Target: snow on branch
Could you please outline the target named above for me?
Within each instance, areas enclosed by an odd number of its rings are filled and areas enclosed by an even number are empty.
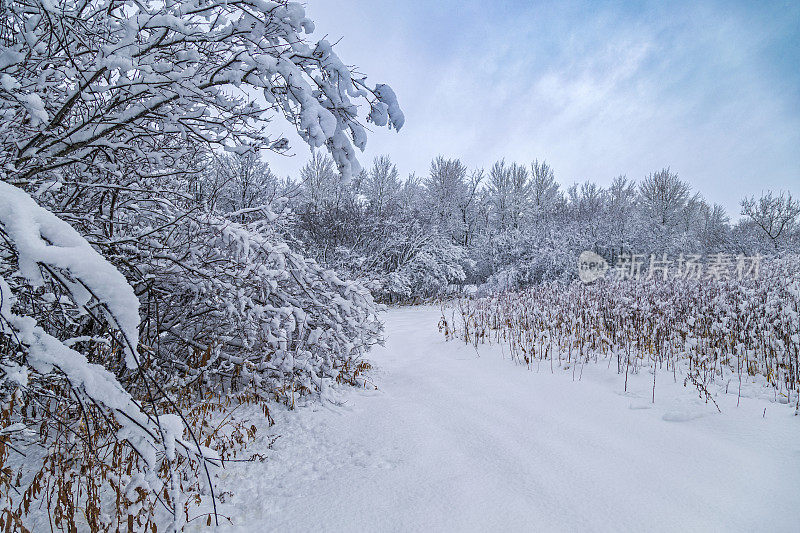
[[[71,226],[40,206],[25,191],[0,181],[0,231],[12,243],[17,254],[19,273],[35,286],[42,283],[41,267],[50,268],[63,274],[61,280],[65,283],[77,305],[86,307],[93,297],[102,304],[107,318],[116,325],[123,337],[123,346],[126,352],[126,366],[132,369],[138,366],[136,348],[138,342],[139,302],[132,288],[121,273],[107,261]]]
[[[358,115],[360,104],[369,106],[368,121],[400,130],[405,120],[394,93],[387,85],[368,86],[365,79],[348,69],[325,39],[312,44],[305,39],[314,27],[300,3],[261,0],[158,2],[133,2],[53,0],[29,0],[4,3],[5,26],[18,38],[0,46],[0,108],[5,110],[0,132],[6,169],[15,168],[15,180],[28,181],[45,172],[58,172],[66,161],[86,161],[118,151],[136,150],[155,163],[169,154],[149,149],[150,137],[167,134],[235,151],[264,149],[285,152],[289,144],[284,137],[267,134],[265,127],[273,114],[283,115],[311,147],[327,147],[345,179],[360,172],[355,149],[364,150],[367,135]],[[118,171],[113,155],[105,165],[106,171]]]

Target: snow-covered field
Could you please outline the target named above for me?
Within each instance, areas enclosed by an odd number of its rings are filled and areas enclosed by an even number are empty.
[[[717,398],[722,414],[699,398],[694,389],[673,382],[671,372],[657,375],[656,404],[651,403],[652,373],[633,377],[625,394],[622,378],[604,364],[585,366],[580,380],[569,370],[530,371],[503,358],[499,347],[473,348],[457,342],[445,342],[437,330],[438,308],[395,308],[386,315],[386,348],[376,348],[370,356],[375,368],[370,374],[379,390],[347,389],[340,394],[341,405],[313,404],[291,412],[274,412],[278,424],[262,432],[246,452],[265,454],[265,462],[231,464],[218,475],[217,490],[232,492],[219,507],[238,531],[534,531],[548,530],[701,531],[797,531],[800,526],[800,421],[792,408],[763,399],[742,398],[738,408],[735,391]],[[281,435],[266,452],[269,434]]]

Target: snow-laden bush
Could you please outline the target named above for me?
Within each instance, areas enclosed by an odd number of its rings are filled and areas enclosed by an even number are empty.
[[[499,266],[479,288],[481,294],[486,295],[506,291],[514,291],[537,285],[546,281],[569,281],[575,279],[576,275],[574,266],[575,258],[575,252],[564,242],[560,242],[552,238],[538,242],[532,238],[520,238],[517,234],[508,240],[515,241],[507,247],[516,249],[516,253],[507,253],[502,255],[496,261]]]
[[[383,269],[368,273],[373,290],[382,300],[390,302],[414,301],[444,296],[450,285],[463,282],[465,277],[464,265],[468,263],[465,251],[462,247],[451,244],[437,235],[429,235],[417,241],[416,248],[393,266],[383,265]]]
[[[378,301],[388,303],[418,302],[422,300],[445,296],[450,285],[463,283],[466,277],[465,266],[470,264],[463,247],[453,245],[440,235],[427,232],[415,224],[399,223],[393,226],[391,219],[377,227],[375,232],[367,233],[373,238],[354,249],[343,246],[329,253],[327,258],[335,270],[357,280],[370,290]],[[373,237],[377,232],[382,237]]]
[[[396,175],[386,170],[393,168],[389,158],[377,158],[373,169],[347,185],[331,186],[332,163],[322,158],[314,158],[302,172],[301,194],[290,203],[295,215],[290,234],[301,242],[307,253],[345,277],[362,281],[379,301],[392,303],[416,301],[443,295],[449,285],[463,282],[471,262],[466,256],[466,248],[453,243],[450,238],[433,229],[414,212],[412,202],[402,196],[402,189]],[[366,187],[367,196],[358,192]]]
[[[2,183],[0,207],[3,344],[2,360],[3,394],[8,406],[3,415],[5,453],[29,487],[38,487],[36,475],[73,479],[72,468],[50,470],[33,461],[22,464],[13,460],[14,452],[37,442],[51,450],[41,461],[73,456],[65,444],[71,439],[125,458],[151,477],[111,481],[105,468],[112,468],[94,455],[80,470],[95,477],[95,490],[119,491],[122,504],[102,512],[118,511],[114,524],[131,514],[141,526],[153,518],[159,500],[166,501],[178,519],[188,517],[186,493],[200,493],[200,481],[170,484],[173,470],[204,476],[204,463],[217,456],[197,444],[220,446],[218,435],[207,441],[200,412],[194,420],[170,418],[220,395],[247,402],[275,399],[291,404],[304,393],[327,396],[333,383],[365,384],[357,378],[367,367],[361,356],[380,339],[381,325],[370,292],[355,283],[340,280],[334,273],[291,251],[275,232],[280,223],[273,214],[260,221],[242,224],[218,214],[192,211],[162,198],[150,201],[140,192],[136,210],[121,210],[114,246],[101,246],[126,273],[139,298],[124,277],[67,224],[39,206],[21,189]],[[186,453],[173,469],[166,445],[175,440]],[[17,506],[48,496],[32,489],[20,500],[8,495]],[[51,505],[69,523],[75,516],[57,497]],[[9,504],[9,520],[22,518],[20,512]],[[140,494],[123,490],[130,483],[139,484]],[[90,490],[77,480],[72,490]],[[95,515],[85,515],[88,524],[97,524]],[[52,430],[29,431],[43,424]],[[92,416],[93,427],[81,423]]]
[[[255,153],[259,150],[287,151],[287,140],[268,135],[265,126],[274,115],[286,118],[312,148],[327,148],[345,179],[359,170],[354,150],[365,146],[366,134],[358,116],[359,104],[367,108],[369,123],[400,129],[404,119],[391,89],[386,85],[367,86],[365,78],[346,67],[326,40],[306,41],[314,26],[299,3],[265,0],[140,2],[100,0],[9,0],[0,7],[0,179],[4,196],[0,211],[0,260],[2,324],[0,382],[0,519],[5,527],[119,529],[142,530],[171,522],[174,529],[190,517],[189,507],[214,491],[202,479],[217,461],[207,445],[228,453],[253,435],[247,427],[209,428],[207,418],[228,401],[263,401],[271,396],[290,403],[301,393],[326,394],[333,382],[354,382],[366,366],[359,356],[381,336],[370,294],[295,253],[280,236],[281,221],[266,206],[248,205],[246,213],[218,213],[200,191],[198,176],[213,152]],[[46,513],[25,517],[33,509],[48,509]]]
[[[166,357],[155,363],[175,387],[183,387],[188,380],[203,379],[206,386],[215,381],[226,390],[247,390],[288,402],[299,392],[324,392],[336,381],[354,383],[361,356],[380,339],[381,326],[371,294],[357,283],[339,279],[335,273],[296,253],[276,234],[274,217],[244,224],[219,215],[204,213],[181,224],[178,231],[158,236],[150,248],[140,247],[135,263],[140,265],[141,301],[146,308],[158,306],[162,312],[148,313],[142,325],[144,341]],[[198,355],[204,361],[199,365],[189,365]]]
[[[155,405],[162,388],[144,368],[138,349],[139,302],[126,278],[69,225],[38,205],[22,190],[0,181],[0,355],[0,392],[3,400],[0,435],[0,458],[4,467],[0,487],[5,503],[1,517],[8,528],[24,528],[22,517],[50,480],[57,480],[59,493],[45,495],[56,526],[74,529],[75,506],[84,504],[86,522],[97,527],[102,523],[100,502],[91,498],[73,501],[73,492],[80,486],[92,496],[103,484],[103,480],[86,477],[87,485],[73,484],[75,478],[97,473],[91,462],[103,463],[103,453],[121,454],[119,442],[127,443],[127,460],[141,471],[139,479],[119,475],[115,486],[123,501],[117,503],[117,509],[135,516],[139,513],[132,508],[139,498],[121,495],[123,484],[132,483],[170,505],[175,525],[182,515],[179,502],[182,491],[178,480],[176,451],[181,452],[184,460],[216,461],[217,456],[194,442],[184,440],[184,423],[180,415],[166,413]],[[25,456],[20,447],[30,453],[15,471],[6,466],[10,451]],[[10,488],[22,485],[21,499],[11,499]],[[73,455],[75,449],[93,453],[87,458]],[[133,389],[144,389],[149,393],[136,397],[129,392]],[[83,462],[78,476],[71,461]]]

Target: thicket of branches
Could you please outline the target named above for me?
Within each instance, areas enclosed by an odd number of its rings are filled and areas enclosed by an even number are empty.
[[[272,398],[291,404],[300,394],[326,395],[334,383],[357,383],[366,366],[362,356],[382,335],[371,292],[302,255],[296,244],[285,239],[283,207],[264,189],[250,195],[245,176],[264,150],[283,153],[288,147],[285,138],[270,134],[271,118],[285,119],[311,147],[327,149],[340,177],[359,173],[355,152],[367,141],[358,106],[374,125],[401,128],[404,117],[389,86],[369,86],[341,62],[327,41],[305,41],[313,26],[298,3],[258,0],[141,2],[129,0],[9,0],[0,7],[0,395],[0,519],[4,528],[75,530],[77,523],[95,530],[180,528],[203,493],[215,497],[208,473],[253,436],[253,429],[230,424],[208,427],[209,416],[229,402],[262,402]],[[233,169],[244,189],[224,180],[201,190],[224,152],[249,162]],[[203,520],[218,520],[215,511]]]

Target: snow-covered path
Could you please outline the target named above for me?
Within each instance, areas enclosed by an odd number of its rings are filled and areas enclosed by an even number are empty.
[[[235,492],[221,507],[238,531],[399,531],[684,530],[798,531],[800,527],[800,421],[787,406],[744,397],[737,409],[735,394],[720,400],[721,414],[667,374],[657,376],[656,405],[650,406],[652,374],[632,379],[633,390],[623,394],[622,378],[604,365],[586,367],[579,382],[570,371],[529,371],[502,358],[497,348],[482,348],[479,358],[473,348],[454,342],[446,343],[436,329],[439,311],[433,308],[392,309],[387,316],[387,345],[371,353],[377,391],[351,390],[343,393],[341,406],[317,405],[275,414],[279,422],[271,431],[280,435],[263,463],[235,463],[219,475],[218,488]],[[258,452],[264,441],[256,441],[247,452]]]

